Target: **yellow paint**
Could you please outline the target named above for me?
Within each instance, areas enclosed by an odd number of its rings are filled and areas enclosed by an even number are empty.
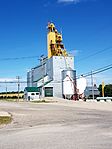
[[[48,58],[51,58],[53,56],[68,56],[68,55],[65,48],[64,49],[64,44],[62,42],[62,34],[59,33],[56,29],[54,24],[53,23],[49,23],[48,26],[47,42],[48,54]]]
[[[0,93],[0,97],[7,97],[5,96],[10,97],[12,97],[17,96],[18,98],[18,93],[9,93],[5,94],[7,93],[2,93],[1,95]],[[19,93],[19,97],[23,97],[24,93]]]
[[[103,80],[102,85],[102,97],[104,97],[104,89],[105,85]]]
[[[48,44],[47,47],[48,45],[48,58],[50,58],[51,57],[53,52],[51,52],[51,46],[50,48],[51,42],[52,40],[52,42],[55,46],[55,40],[56,42],[55,37],[55,33],[54,32],[50,32],[49,34],[48,32],[48,39],[47,37],[48,42],[47,40]]]

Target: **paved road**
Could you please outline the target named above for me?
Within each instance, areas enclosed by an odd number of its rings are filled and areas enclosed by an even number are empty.
[[[60,104],[55,103],[51,104],[45,104],[23,103],[14,103],[0,102],[0,110],[8,112],[12,114],[13,118],[13,122],[5,127],[0,127],[0,149],[108,149],[112,148],[112,111],[104,110],[96,110],[86,108],[82,108],[82,102],[81,104],[81,109],[78,102],[78,107],[72,104],[72,106],[68,105],[67,107],[68,103]],[[105,106],[106,102],[101,104]]]

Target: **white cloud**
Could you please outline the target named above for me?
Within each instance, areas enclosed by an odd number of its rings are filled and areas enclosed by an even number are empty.
[[[73,56],[78,56],[80,52],[80,50],[75,50],[75,49],[67,52],[69,53],[69,54]]]
[[[43,6],[45,7],[49,7],[48,6],[52,4],[50,3],[52,2],[48,1],[46,2],[45,2]]]
[[[82,2],[95,1],[97,0],[57,0],[58,3],[68,4],[72,4],[70,3],[75,4]]]
[[[96,80],[97,84],[102,84],[103,80],[105,83],[106,84],[112,84],[112,79],[111,74],[105,73],[103,74],[99,74],[95,75]]]
[[[72,3],[76,4],[80,2],[80,0],[58,0],[58,3]]]
[[[5,82],[5,81],[7,82],[12,81],[10,82],[14,81],[17,81],[17,79],[15,78],[0,78],[0,82]]]
[[[110,73],[109,75],[106,71],[106,73],[104,73],[93,75],[93,79],[94,85],[95,83],[98,87],[101,83],[102,85],[103,80],[105,84],[112,84],[112,76],[111,78],[112,74]],[[90,86],[91,86],[91,76],[87,77],[86,76],[87,81],[87,85]]]
[[[7,87],[7,91],[17,91],[18,89],[18,84],[14,82],[17,82],[17,79],[13,78],[0,78],[0,92],[5,92],[6,90],[6,85]],[[27,86],[26,83],[21,83],[21,81],[27,81],[25,80],[21,79],[23,80],[20,79],[20,92],[22,89],[23,91],[26,86]],[[9,83],[9,82],[13,82],[14,83]],[[6,80],[6,84],[5,82]]]

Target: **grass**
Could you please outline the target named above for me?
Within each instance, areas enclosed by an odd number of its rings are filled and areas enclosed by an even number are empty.
[[[56,102],[58,101],[47,100],[43,99],[41,100],[36,101],[32,101],[30,102],[37,103],[51,103]]]
[[[37,103],[48,103],[50,101],[47,101],[43,99],[44,100],[32,101],[30,102]]]
[[[13,102],[17,102],[18,100],[18,99],[14,99],[10,98],[11,99],[0,99],[0,101],[4,101]],[[20,100],[18,101],[23,101],[23,99],[19,99]]]
[[[12,119],[12,117],[6,116],[0,116],[0,125],[7,124],[11,123]]]

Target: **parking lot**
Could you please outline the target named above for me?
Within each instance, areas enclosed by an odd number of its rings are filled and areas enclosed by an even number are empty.
[[[61,100],[61,101],[57,100],[56,102],[46,103],[38,103],[22,102],[18,103],[10,102],[0,102],[0,110],[7,112],[11,114],[13,119],[12,123],[6,126],[0,126],[0,149],[64,149],[93,149],[110,149],[112,145],[112,103],[100,102],[102,103],[92,102],[78,102]]]

